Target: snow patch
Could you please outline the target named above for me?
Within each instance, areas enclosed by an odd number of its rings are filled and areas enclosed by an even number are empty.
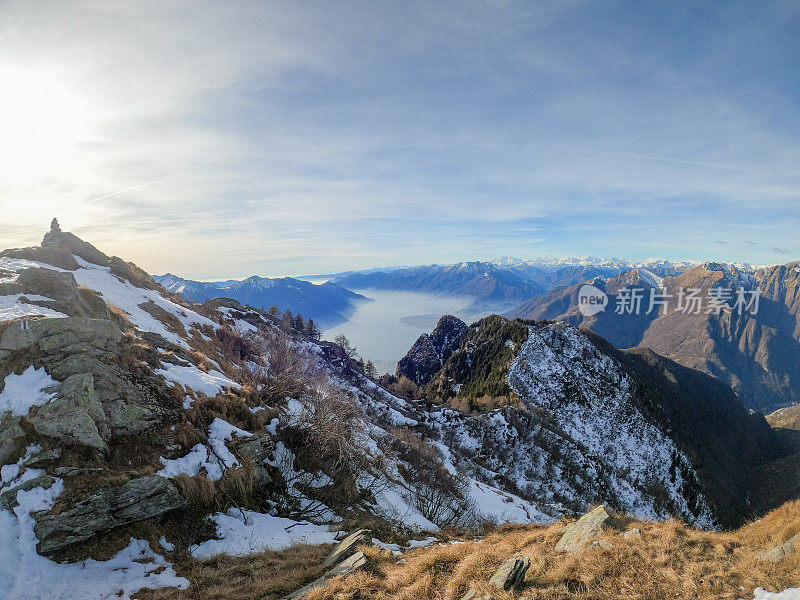
[[[10,410],[13,416],[26,416],[33,406],[41,406],[53,398],[55,394],[44,392],[45,389],[58,385],[57,381],[53,380],[46,372],[44,368],[36,369],[31,364],[21,375],[9,374],[5,379],[3,390],[0,394],[0,416]]]
[[[336,542],[336,536],[327,526],[317,525],[307,522],[300,522],[285,518],[244,510],[231,509],[226,513],[219,513],[211,517],[216,525],[218,539],[206,541],[190,549],[192,556],[199,559],[206,559],[222,554],[233,556],[244,556],[270,550],[284,550],[298,544],[328,544]]]
[[[162,375],[169,381],[210,397],[214,397],[222,392],[224,387],[241,388],[241,386],[220,372],[215,370],[204,372],[192,365],[183,366],[165,362],[162,369],[154,371],[158,374]]]

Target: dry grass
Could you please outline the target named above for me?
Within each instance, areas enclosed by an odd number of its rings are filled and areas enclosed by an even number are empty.
[[[614,547],[610,549],[590,549],[579,555],[555,554],[554,546],[563,531],[564,523],[548,527],[502,528],[481,541],[470,541],[411,552],[405,555],[403,563],[383,552],[376,560],[385,577],[363,574],[333,581],[326,589],[311,593],[306,600],[396,599],[419,600],[431,598],[457,600],[471,588],[500,600],[515,598],[580,600],[692,598],[707,599],[751,597],[754,587],[780,590],[800,584],[800,556],[789,557],[781,564],[763,563],[758,557],[760,552],[784,541],[800,528],[800,503],[793,503],[736,532],[703,532],[691,529],[676,521],[657,523],[633,523],[643,531],[641,539],[624,540],[618,531],[609,531],[604,536]],[[523,589],[515,592],[500,592],[488,586],[488,579],[503,560],[518,554],[528,555],[533,560]]]
[[[141,600],[229,600],[251,599],[268,600],[281,598],[322,574],[321,563],[331,549],[330,545],[318,546],[297,546],[283,552],[267,552],[241,558],[219,557],[206,561],[176,561],[175,566],[179,573],[191,581],[189,589],[181,591],[173,589],[140,591],[135,597]]]
[[[459,600],[470,588],[499,600],[524,599],[551,600],[604,600],[623,599],[660,600],[667,598],[710,600],[752,597],[755,586],[775,591],[800,585],[800,555],[792,556],[777,564],[760,561],[759,553],[785,541],[800,529],[800,501],[787,504],[759,520],[733,532],[705,532],[692,529],[677,521],[650,523],[624,519],[625,526],[637,526],[643,531],[640,539],[625,540],[619,531],[608,530],[603,537],[614,546],[610,549],[589,549],[578,555],[555,554],[554,546],[564,530],[565,522],[549,526],[502,526],[481,540],[466,540],[408,552],[400,559],[376,547],[364,548],[374,565],[370,571],[335,580],[308,595],[305,600]],[[328,550],[303,547],[283,553],[270,553],[242,559],[219,559],[209,562],[176,564],[180,573],[193,581],[189,591],[166,590],[139,594],[144,599],[200,598],[205,599],[270,600],[280,598],[319,575],[317,566]],[[490,588],[487,580],[504,560],[520,553],[533,559],[522,590],[503,592]]]

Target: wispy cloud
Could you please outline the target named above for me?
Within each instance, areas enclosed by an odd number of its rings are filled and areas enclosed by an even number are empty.
[[[0,182],[0,212],[15,224],[0,231],[3,246],[36,242],[52,216],[107,250],[138,262],[151,271],[171,271],[197,277],[320,272],[382,264],[443,262],[508,254],[589,254],[713,258],[765,262],[774,259],[773,247],[791,247],[800,223],[800,109],[797,104],[800,9],[790,4],[646,5],[626,6],[582,1],[527,3],[439,2],[435,3],[171,2],[146,1],[132,4],[96,0],[78,4],[7,2],[0,9],[3,64],[38,72],[81,98],[91,114],[91,130],[74,150],[72,167],[39,178]]]

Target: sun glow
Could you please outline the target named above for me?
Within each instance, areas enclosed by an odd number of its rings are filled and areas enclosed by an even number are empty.
[[[25,186],[42,178],[54,178],[76,168],[80,146],[91,139],[90,109],[83,100],[63,87],[56,79],[25,70],[0,66],[0,176],[5,186],[14,183]]]

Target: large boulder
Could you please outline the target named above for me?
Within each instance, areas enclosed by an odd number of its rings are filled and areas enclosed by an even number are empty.
[[[91,374],[85,373],[71,376],[52,390],[56,393],[56,397],[33,412],[27,418],[38,434],[56,439],[63,443],[85,446],[104,451],[108,449],[100,432],[108,433],[108,425],[102,406],[94,390],[94,380]]]
[[[613,522],[613,515],[605,505],[601,505],[567,526],[564,533],[555,546],[555,551],[574,554],[579,553],[592,544],[600,535],[605,527],[610,526]]]
[[[122,338],[122,332],[117,324],[110,320],[75,317],[64,319],[47,319],[14,323],[3,331],[0,341],[0,360],[12,352],[28,349],[37,349],[49,355],[64,355],[87,352],[92,355],[115,353],[117,344]]]
[[[56,514],[42,511],[33,514],[35,521],[34,531],[39,541],[38,549],[41,554],[49,554],[89,539],[98,533],[139,521],[160,517],[170,512],[187,507],[187,503],[173,483],[157,475],[149,475],[126,482],[119,488],[103,488],[98,490],[90,497],[78,503],[72,508]]]
[[[491,578],[489,582],[492,586],[500,590],[511,590],[519,588],[522,584],[524,580],[531,563],[531,559],[526,556],[519,556],[510,559],[504,562]]]
[[[64,272],[43,268],[28,268],[19,273],[16,283],[22,286],[26,294],[34,294],[47,297],[56,300],[75,300],[79,298],[78,287],[76,280],[73,274],[69,272]]]
[[[358,546],[366,544],[371,544],[372,537],[370,531],[365,529],[361,529],[352,533],[339,542],[323,563],[323,567],[332,567],[337,564],[356,553]]]

